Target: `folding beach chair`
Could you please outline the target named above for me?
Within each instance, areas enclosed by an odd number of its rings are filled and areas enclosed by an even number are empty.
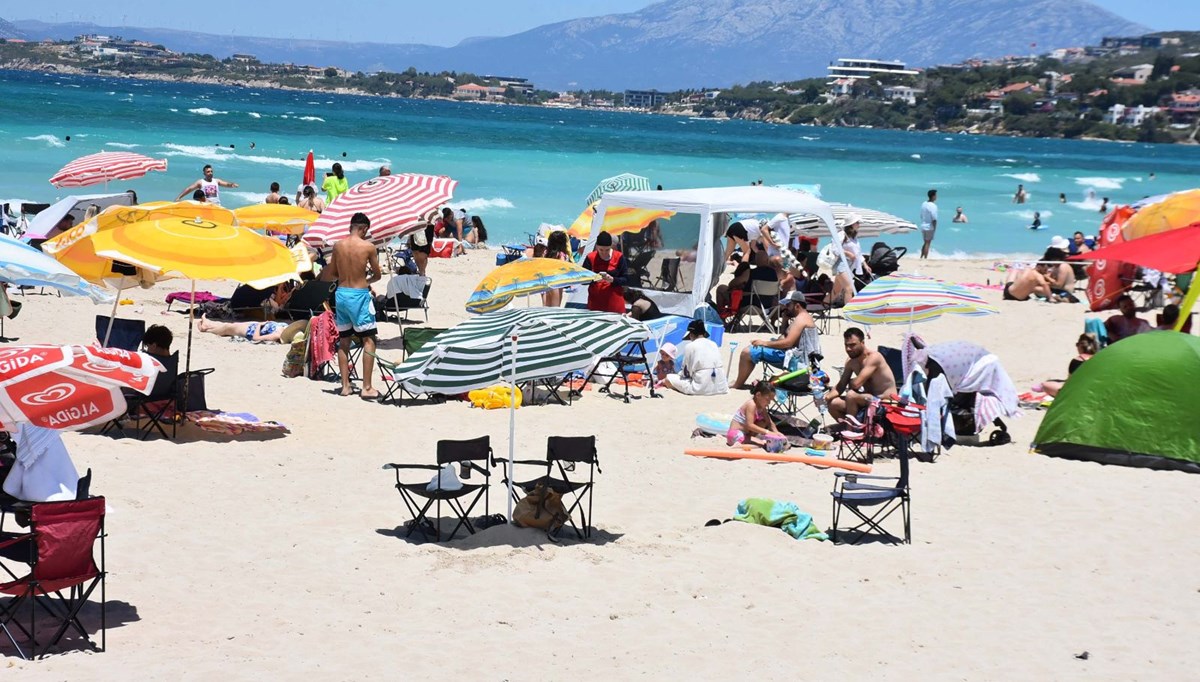
[[[865,411],[865,416],[860,425],[851,424],[847,419],[840,422],[833,435],[839,444],[838,459],[868,463],[872,462],[876,453],[876,449],[884,447],[887,441],[884,428],[881,422],[882,407],[874,398]]]
[[[619,377],[624,387],[623,401],[629,404],[631,397],[629,389],[635,374],[640,374],[649,389],[650,397],[660,397],[654,387],[653,377],[647,357],[644,342],[635,341],[630,343],[617,354],[600,358],[585,380],[585,384],[592,382],[594,378],[605,379],[603,386],[597,392],[611,394],[611,386]],[[606,364],[614,368],[609,372],[600,371]]]
[[[900,477],[893,477],[842,472],[835,472],[835,486],[831,494],[833,501],[833,520],[829,535],[834,542],[838,542],[840,514],[843,508],[847,509],[859,519],[859,524],[841,531],[858,534],[849,544],[856,544],[866,538],[870,532],[900,540],[883,529],[882,523],[897,510],[901,511],[904,529],[903,543],[911,543],[910,493],[909,484],[909,453],[906,446],[899,447]],[[913,409],[888,406],[887,410],[897,409],[904,419],[897,418],[894,428],[911,432],[920,428],[920,419],[912,417]],[[890,481],[893,485],[884,485]]]
[[[407,310],[418,310],[422,311],[426,323],[428,323],[428,297],[432,282],[432,278],[418,275],[396,275],[389,280],[386,295],[392,302],[401,334],[404,330],[404,324],[407,320]],[[406,289],[415,293],[419,289],[419,297],[414,296],[410,293],[405,293]],[[412,286],[413,281],[420,286]]]
[[[660,266],[660,272],[659,276],[655,281],[656,288],[666,291],[673,292],[678,291],[679,283],[679,273],[681,261],[680,257],[671,257],[662,259]]]
[[[115,428],[125,435],[124,420],[131,420],[138,424],[134,434],[141,440],[147,440],[155,431],[164,438],[174,439],[177,435],[178,426],[184,419],[187,412],[207,410],[205,383],[205,378],[214,372],[215,368],[205,368],[179,374],[161,391],[156,387],[149,396],[133,393],[125,395],[128,405],[125,415],[108,423],[100,433],[104,434]],[[172,355],[176,368],[178,364],[178,352]],[[171,430],[168,435],[167,424]]]
[[[552,436],[547,438],[547,454],[544,460],[517,460],[513,464],[544,468],[544,474],[529,480],[513,482],[514,503],[518,498],[518,489],[527,494],[541,484],[565,497],[570,496],[570,503],[567,507],[568,521],[579,539],[591,538],[592,495],[596,473],[602,473],[599,467],[595,436],[566,437]],[[579,464],[588,465],[587,480],[580,477],[574,480],[570,478]],[[500,466],[493,460],[493,467]],[[503,483],[507,486],[508,480],[504,479]],[[561,526],[554,533],[561,532]]]
[[[295,320],[308,319],[320,314],[324,309],[325,304],[329,302],[337,283],[317,280],[312,280],[305,283],[295,290],[289,299],[286,306],[277,312],[278,317]]]
[[[385,389],[379,402],[386,402],[390,401],[398,405],[403,405],[403,400],[406,396],[415,399],[420,399],[423,395],[435,402],[441,402],[445,399],[441,394],[431,393],[415,393],[411,391],[400,382],[397,377],[398,368],[402,363],[388,360],[375,353],[375,357]],[[420,350],[428,341],[447,330],[443,328],[410,327],[403,330],[401,337],[402,344],[403,360]]]
[[[0,564],[1,576],[9,579],[0,584],[0,593],[10,597],[0,604],[0,628],[24,659],[41,657],[60,643],[67,631],[72,630],[86,642],[96,647],[80,619],[80,612],[98,586],[100,590],[100,652],[105,650],[106,642],[104,544],[105,501],[102,496],[87,499],[61,502],[37,502],[29,505],[30,527],[28,533],[0,534],[0,556],[28,565],[29,574],[21,578],[5,564]],[[38,619],[39,611],[58,626],[52,635],[39,643]],[[17,632],[21,635],[28,647],[27,651],[18,643]],[[98,565],[94,551],[98,540],[100,549]],[[27,612],[27,621],[21,618]]]
[[[743,297],[742,306],[733,325],[735,331],[740,328],[747,333],[768,332],[773,334],[778,332],[774,321],[778,315],[778,303],[780,288],[778,280],[760,280],[751,280],[751,290]],[[747,321],[756,316],[760,320],[757,325],[750,327]]]
[[[139,350],[145,333],[146,327],[144,320],[137,320],[117,318],[112,320],[111,332],[109,332],[109,316],[96,315],[95,320],[96,340],[103,345],[107,334],[108,341],[106,346],[135,352]]]
[[[406,537],[410,537],[414,531],[419,529],[425,539],[440,542],[442,538],[440,522],[443,502],[459,521],[446,539],[451,541],[458,531],[465,527],[471,535],[476,531],[469,518],[471,512],[481,499],[485,502],[485,516],[488,508],[487,497],[492,457],[489,435],[470,440],[442,440],[437,442],[436,465],[386,463],[382,469],[395,471],[396,487],[413,518],[407,525]],[[478,485],[449,480],[439,471],[446,464],[459,466],[461,479],[468,479],[473,470],[484,475],[484,481]],[[401,480],[401,470],[425,470],[435,472],[433,480],[407,484]],[[428,513],[431,508],[435,508],[435,519],[429,519]]]

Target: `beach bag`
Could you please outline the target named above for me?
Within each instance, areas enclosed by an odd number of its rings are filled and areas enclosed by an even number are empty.
[[[289,378],[300,377],[304,372],[304,366],[307,355],[307,337],[305,334],[301,339],[294,341],[289,347],[282,368],[282,376]]]
[[[513,522],[518,526],[543,529],[550,533],[557,531],[569,518],[562,502],[562,493],[555,492],[543,483],[539,483],[524,497],[517,502],[513,509]]]
[[[825,271],[832,273],[837,262],[838,258],[832,243],[825,246],[818,255],[817,262],[819,269]]]

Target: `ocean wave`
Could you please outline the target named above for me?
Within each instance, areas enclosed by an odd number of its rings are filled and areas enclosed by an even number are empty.
[[[397,141],[398,139],[397,137],[393,136],[389,136],[385,139],[387,139],[390,141]]]
[[[64,147],[65,143],[56,136],[48,134],[41,135],[24,137],[25,140],[46,142],[49,146],[59,148]]]
[[[298,120],[321,122],[325,122],[325,119],[315,116],[301,116]]]
[[[305,162],[303,158],[289,158],[239,154],[224,148],[167,143],[162,146],[169,151],[162,152],[162,156],[179,156],[195,158],[210,161],[233,161],[280,166],[290,168],[303,169]],[[391,162],[385,159],[363,160],[352,160],[338,159],[346,173],[354,172],[377,171],[380,166]],[[335,159],[318,158],[313,160],[318,169],[331,167]]]
[[[469,212],[480,212],[486,210],[499,210],[516,208],[511,201],[501,197],[495,198],[477,198],[469,199],[459,202],[452,201],[451,205],[458,209],[463,209]]]
[[[1082,186],[1103,190],[1118,190],[1123,188],[1126,178],[1116,177],[1082,177],[1080,178],[1075,178],[1075,183]]]
[[[236,198],[242,201],[245,205],[263,203],[268,195],[266,193],[262,193],[239,191],[224,190],[220,193],[224,196],[228,196]]]
[[[1041,178],[1039,174],[1035,173],[1007,173],[1000,176],[1003,177],[1009,177],[1027,183],[1034,183],[1041,182]]]
[[[176,108],[170,108],[169,111],[175,113],[176,113],[180,110]]]
[[[915,153],[910,155],[910,158],[916,159],[918,160],[922,158],[921,154],[917,154]]]
[[[955,250],[949,253],[942,253],[932,248],[929,254],[929,260],[997,260],[1009,263],[1016,261],[1036,262],[1040,258],[1039,254],[1027,253],[974,252],[968,252],[961,250]]]
[[[814,136],[801,136],[801,140],[802,139],[810,141],[815,141],[820,139],[820,137]]]
[[[1102,204],[1101,199],[1086,199],[1081,201],[1068,202],[1068,205],[1078,209],[1097,212]]]
[[[253,118],[257,118],[255,119],[261,118],[261,114],[257,112],[248,112],[248,115]]]
[[[114,142],[107,142],[106,146],[114,147],[122,149],[131,149],[136,148],[140,146],[139,144],[128,143]]]
[[[206,107],[201,107],[188,109],[189,113],[205,116],[222,115],[227,114],[230,112],[216,110]]]

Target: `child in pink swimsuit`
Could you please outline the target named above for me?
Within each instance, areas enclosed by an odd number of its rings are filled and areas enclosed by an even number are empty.
[[[759,381],[752,386],[750,399],[745,402],[733,416],[727,435],[727,445],[731,446],[749,442],[763,447],[773,452],[781,451],[786,441],[771,418],[767,409],[775,395],[775,389],[769,381]]]

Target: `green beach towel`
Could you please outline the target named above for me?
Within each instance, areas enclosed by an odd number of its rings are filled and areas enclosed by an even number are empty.
[[[802,511],[793,503],[761,498],[749,498],[739,502],[733,519],[737,521],[780,528],[796,539],[808,539],[827,540],[828,536],[817,527],[810,515]]]

